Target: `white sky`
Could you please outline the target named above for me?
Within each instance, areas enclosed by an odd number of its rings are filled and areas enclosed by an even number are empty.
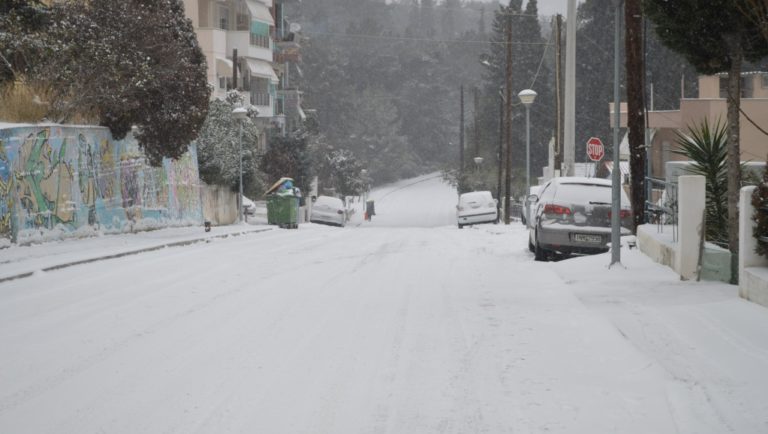
[[[538,4],[539,14],[546,16],[553,15],[559,12],[565,16],[567,7],[567,0],[538,0]],[[492,3],[499,3],[499,0],[486,0],[487,2]],[[508,0],[501,0],[501,3],[506,4],[508,3]],[[525,0],[524,5],[528,2]]]

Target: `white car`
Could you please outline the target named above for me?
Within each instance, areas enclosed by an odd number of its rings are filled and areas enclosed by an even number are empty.
[[[255,215],[256,211],[256,206],[254,202],[248,198],[244,196],[242,196],[242,201],[243,213],[248,216],[252,216]]]
[[[465,193],[460,195],[457,207],[457,221],[459,230],[466,225],[471,225],[481,223],[498,223],[498,218],[497,201],[494,199],[489,191],[476,191]]]
[[[346,214],[344,204],[342,200],[338,198],[327,196],[318,196],[312,206],[310,217],[310,222],[328,224],[343,227],[346,223]]]

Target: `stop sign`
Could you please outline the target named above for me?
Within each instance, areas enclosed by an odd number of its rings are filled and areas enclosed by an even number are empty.
[[[605,153],[604,146],[602,142],[599,138],[595,137],[591,137],[588,141],[586,146],[587,156],[593,161],[599,161],[603,158]]]

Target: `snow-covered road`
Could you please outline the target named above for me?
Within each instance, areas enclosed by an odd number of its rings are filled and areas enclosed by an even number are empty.
[[[347,229],[305,224],[298,230],[275,230],[69,268],[0,284],[0,433],[18,434],[257,433],[678,433],[768,433],[768,310],[736,298],[734,289],[725,285],[679,282],[673,274],[632,251],[625,255],[627,270],[605,270],[606,256],[551,263],[534,263],[520,224],[456,229],[454,217],[455,193],[437,178],[424,178],[373,192],[377,213],[372,222],[355,221]]]

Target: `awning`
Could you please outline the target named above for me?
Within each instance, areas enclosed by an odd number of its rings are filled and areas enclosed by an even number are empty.
[[[217,76],[232,76],[232,72],[233,64],[231,60],[224,58],[216,57],[216,66]]]
[[[252,20],[260,21],[274,26],[275,24],[274,18],[268,8],[263,4],[255,0],[246,0],[246,3],[251,15]]]
[[[270,63],[263,60],[250,58],[246,58],[247,63],[251,74],[260,77],[270,79],[274,83],[278,83],[279,80],[275,72]]]

